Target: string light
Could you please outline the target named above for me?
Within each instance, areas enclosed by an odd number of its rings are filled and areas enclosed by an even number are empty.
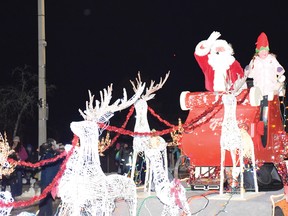
[[[4,134],[4,139],[1,133],[0,134],[0,179],[2,179],[2,176],[8,176],[15,171],[16,163],[9,163],[8,160],[8,156],[14,153],[14,150],[11,150],[7,141],[7,136],[5,131]]]
[[[105,137],[106,138],[102,137],[100,141],[99,139],[98,148],[99,154],[100,156],[104,156],[103,152],[110,146],[111,142],[110,136],[110,132],[108,130]]]

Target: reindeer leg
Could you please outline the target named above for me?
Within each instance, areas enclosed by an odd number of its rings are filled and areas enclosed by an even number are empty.
[[[221,155],[220,170],[220,192],[219,190],[220,195],[223,195],[224,179],[224,167],[225,153],[225,149],[222,149],[221,147]]]
[[[151,166],[151,162],[149,159],[149,170],[147,174],[149,175],[148,182],[149,180],[148,187],[148,191],[149,197],[151,193],[152,179],[152,173],[153,173],[150,164]]]
[[[251,158],[252,160],[253,170],[254,184],[255,192],[258,193],[259,191],[257,179],[256,166],[255,157],[254,148],[254,144],[252,143],[253,145],[251,146],[252,150],[251,148],[252,152]]]
[[[168,163],[167,154],[166,147],[163,153],[164,157],[164,166],[165,172],[167,176],[168,179]]]
[[[239,153],[240,163],[240,194],[242,198],[243,198],[245,190],[244,185],[244,178],[243,174],[244,170],[244,165],[243,152],[243,148],[241,148]]]
[[[232,170],[232,189],[236,187],[237,172],[236,171],[236,150],[230,150],[230,152],[232,160],[233,165]]]
[[[130,178],[133,180],[134,180],[135,172],[136,164],[138,153],[138,152],[134,150],[133,153],[132,163],[131,174]]]
[[[145,179],[144,188],[144,192],[146,192],[152,187],[149,187],[150,183],[150,177],[151,179],[150,172],[151,174],[150,162],[148,158],[146,156],[146,170]],[[149,192],[150,194],[150,191]]]
[[[130,216],[136,216],[137,210],[137,198],[136,189],[135,192],[133,191],[134,192],[130,191],[132,192],[129,197],[126,201],[127,202],[128,202]],[[134,194],[136,195],[133,195]]]

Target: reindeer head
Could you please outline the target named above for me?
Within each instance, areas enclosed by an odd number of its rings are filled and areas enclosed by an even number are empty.
[[[239,74],[237,74],[237,79],[233,84],[232,81],[228,79],[228,80],[225,84],[225,93],[228,94],[233,94],[234,96],[238,96],[242,91],[243,89],[247,89],[247,86],[246,81],[248,76],[248,72],[246,70],[245,73],[243,77],[241,78]]]
[[[100,95],[101,101],[95,100],[95,106],[93,105],[94,101],[94,95],[91,94],[90,90],[88,90],[89,96],[89,101],[90,102],[86,101],[86,110],[83,111],[79,109],[80,113],[84,119],[84,121],[78,122],[73,122],[69,125],[73,133],[80,137],[87,136],[98,136],[98,123],[104,123],[108,121],[113,116],[114,112],[124,109],[134,104],[136,100],[140,97],[145,87],[145,83],[141,84],[142,85],[138,85],[134,95],[128,100],[125,88],[123,88],[123,99],[118,99],[111,105],[109,105],[112,98],[112,83],[107,89],[103,89],[104,92],[100,91]]]
[[[151,80],[150,86],[146,88],[146,90],[145,94],[142,94],[141,99],[137,100],[135,104],[134,105],[137,110],[137,108],[145,110],[147,110],[148,104],[147,106],[147,101],[154,98],[155,96],[155,92],[162,88],[169,76],[170,72],[166,73],[165,77],[163,80],[161,76],[159,83],[155,85],[155,81],[153,80]],[[138,78],[136,78],[136,86],[134,82],[130,80],[130,82],[132,85],[134,92],[138,89],[136,87],[142,84],[140,73],[139,71],[138,73]]]
[[[71,131],[80,138],[82,139],[86,137],[93,137],[98,139],[99,135],[98,125],[97,122],[91,121],[79,121],[77,122],[71,122],[70,127]]]
[[[117,99],[114,103],[110,105],[110,102],[112,98],[112,84],[109,85],[107,89],[103,89],[103,93],[101,90],[100,93],[101,101],[95,100],[95,106],[93,106],[94,95],[91,95],[90,89],[88,92],[89,94],[89,101],[90,102],[86,101],[86,110],[83,111],[79,109],[80,114],[81,114],[84,119],[85,120],[97,122],[102,123],[107,122],[114,114],[114,112],[119,111],[125,109],[135,103],[135,102],[141,95],[144,89],[145,85],[145,83],[141,83],[141,85],[138,85],[134,95],[128,100],[127,99],[127,94],[125,88],[123,88],[123,98],[121,99]]]

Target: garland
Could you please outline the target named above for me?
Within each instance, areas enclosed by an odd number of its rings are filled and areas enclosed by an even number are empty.
[[[17,166],[21,166],[35,168],[41,167],[47,164],[55,162],[65,157],[65,159],[62,163],[59,171],[53,180],[44,190],[39,196],[35,196],[30,199],[26,201],[18,201],[10,203],[3,203],[0,199],[0,207],[14,207],[16,208],[30,206],[34,203],[43,199],[50,193],[53,188],[57,183],[62,176],[66,168],[66,164],[68,160],[73,153],[74,149],[78,142],[78,138],[75,134],[72,143],[72,147],[67,153],[64,151],[59,155],[55,157],[50,159],[42,160],[33,164],[33,163],[22,161],[16,161],[12,159],[8,159],[8,162]],[[153,116],[170,128],[164,130],[158,131],[154,130],[150,132],[135,132],[125,129],[134,111],[134,106],[132,106],[129,111],[126,117],[125,121],[120,128],[113,126],[108,126],[102,123],[98,124],[100,128],[105,128],[106,130],[116,132],[117,134],[113,139],[111,143],[105,150],[114,144],[121,134],[123,135],[136,136],[161,136],[175,131],[176,130],[181,130],[182,126],[178,126],[171,124],[167,121],[162,119],[152,108],[148,107],[148,109]],[[214,105],[209,107],[201,114],[190,121],[182,125],[187,130],[192,130],[206,123],[222,109],[223,105],[216,108],[220,103],[220,98]],[[242,103],[249,93],[247,92],[241,100],[236,103]],[[200,120],[208,115],[211,115],[205,120]]]
[[[186,130],[184,131],[190,133],[190,131],[195,129],[196,128],[201,126],[209,121],[223,108],[223,104],[221,104],[222,100],[221,101],[222,96],[222,94],[215,103],[209,107],[202,113],[193,119],[188,122],[187,121],[184,125],[183,123],[183,128]],[[242,98],[240,98],[237,102],[238,105],[243,103],[244,101],[247,97],[250,91],[246,90],[245,93]],[[202,120],[204,117],[209,116],[207,115],[211,115],[204,120]]]
[[[43,191],[39,196],[35,196],[30,199],[26,201],[17,201],[9,203],[3,203],[0,199],[0,208],[11,207],[17,208],[21,207],[25,207],[30,206],[34,203],[43,199],[47,196],[47,194],[51,192],[52,188],[56,185],[58,181],[62,176],[66,168],[66,164],[73,152],[76,145],[77,145],[78,141],[78,138],[75,134],[74,137],[72,141],[72,148],[66,153],[68,154],[65,153],[66,158],[65,159],[61,165],[59,172],[58,172],[53,180]],[[55,158],[44,160],[43,159],[43,163],[40,162],[35,164],[43,165],[54,162],[63,157],[55,157]],[[20,162],[18,164],[26,165],[30,167],[34,167],[34,164],[29,163],[25,162],[26,163]]]

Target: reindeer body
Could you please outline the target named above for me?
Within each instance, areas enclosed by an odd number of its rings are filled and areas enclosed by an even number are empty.
[[[146,101],[144,99],[140,99],[136,101],[134,105],[136,114],[136,120],[134,128],[134,132],[150,132],[150,128],[147,117],[148,106]],[[144,152],[146,149],[148,145],[150,137],[144,136],[137,136],[137,135],[133,137],[133,165],[135,165],[134,162],[134,158],[136,161],[137,156],[139,152]],[[132,171],[134,170],[132,167]]]
[[[224,168],[225,154],[228,150],[230,153],[233,165],[232,170],[232,189],[236,187],[236,183],[239,173],[236,169],[238,164],[237,157],[239,161],[240,177],[240,190],[241,196],[243,196],[244,190],[243,176],[244,164],[244,156],[252,159],[254,177],[255,191],[258,192],[258,188],[256,175],[255,162],[254,145],[251,137],[248,133],[244,128],[239,128],[238,123],[236,117],[236,113],[237,101],[236,96],[240,91],[243,86],[243,82],[246,80],[246,76],[238,79],[234,84],[234,90],[231,92],[227,92],[222,96],[222,100],[224,105],[224,118],[222,123],[222,127],[220,141],[221,152],[220,171],[220,194],[223,195],[224,179]]]
[[[70,127],[74,134],[79,136],[81,144],[75,151],[73,155],[67,164],[66,170],[59,184],[60,196],[62,200],[64,208],[60,209],[59,215],[81,215],[89,212],[92,215],[111,215],[115,207],[115,199],[122,198],[127,201],[131,210],[130,215],[135,215],[137,202],[136,185],[132,180],[124,176],[118,175],[112,175],[106,176],[101,167],[98,150],[98,131],[99,129],[97,123],[92,121],[82,121],[80,122],[72,122]]]
[[[237,103],[236,98],[234,95],[230,94],[225,94],[222,96],[222,100],[224,105],[224,118],[222,123],[222,127],[220,140],[221,150],[221,173],[220,178],[221,182],[223,182],[224,174],[224,164],[225,154],[226,150],[229,151],[232,159],[233,164],[232,171],[232,187],[235,187],[236,181],[238,174],[236,170],[237,162],[237,150],[239,153],[240,167],[243,167],[242,164],[243,163],[242,158],[242,142],[240,129],[238,126],[236,118],[236,107]],[[220,193],[223,193],[222,189],[223,187],[220,188]]]
[[[180,183],[175,186],[175,180],[169,183],[168,174],[167,149],[167,144],[161,136],[141,136],[135,135],[133,139],[133,155],[132,172],[131,177],[133,178],[137,156],[139,152],[144,152],[146,159],[146,166],[147,168],[144,189],[147,190],[147,182],[149,181],[148,193],[150,193],[151,182],[153,176],[153,180],[155,187],[156,195],[163,204],[164,206],[162,216],[174,216],[179,215],[179,210],[183,209],[187,216],[191,215],[188,203],[187,201],[185,188]],[[162,78],[160,79],[160,83],[154,86],[154,81],[151,81],[150,87],[146,89],[146,94],[144,95],[134,103],[136,114],[136,120],[134,130],[136,132],[151,132],[147,116],[148,106],[147,101],[153,98],[155,94],[150,94],[161,88],[166,81],[169,75],[169,72],[162,83]],[[140,74],[138,74],[137,85],[141,84]],[[132,85],[134,86],[134,84],[131,80]]]
[[[163,158],[165,167],[165,174],[168,178],[168,172],[167,149],[167,143],[162,137],[158,136],[153,137],[149,136],[143,136],[135,135],[133,138],[133,152],[132,165],[131,178],[134,178],[137,157],[140,152],[145,154],[146,150],[150,149],[152,145],[157,145],[159,151],[163,154]],[[147,101],[153,98],[156,95],[151,93],[156,91],[162,87],[166,81],[170,73],[168,73],[162,83],[162,78],[160,79],[160,83],[154,86],[154,81],[151,81],[151,85],[146,91],[146,95],[142,95],[142,97],[137,100],[134,104],[136,115],[136,119],[134,128],[134,132],[139,132],[146,133],[151,132],[147,116],[148,108]],[[146,160],[146,174],[145,178],[144,191],[148,191],[149,194],[151,190],[152,176],[149,160]],[[137,85],[142,84],[140,74],[138,74]],[[136,90],[134,83],[130,81],[135,92],[135,88]]]
[[[112,175],[106,176],[101,167],[98,150],[99,130],[98,123],[106,122],[113,116],[113,112],[126,108],[135,102],[144,89],[144,85],[139,87],[139,91],[127,102],[126,91],[124,91],[124,97],[121,101],[117,100],[114,104],[109,105],[111,97],[112,85],[108,90],[104,89],[104,97],[101,91],[101,103],[96,100],[96,105],[94,109],[93,104],[93,97],[89,91],[90,99],[90,104],[86,103],[86,110],[83,112],[79,110],[85,121],[73,122],[70,125],[72,132],[80,138],[80,146],[76,148],[66,165],[66,168],[59,184],[59,192],[62,202],[58,216],[78,216],[85,215],[107,216],[111,215],[115,208],[115,199],[122,198],[128,202],[129,208],[130,216],[136,216],[137,200],[136,186],[133,180],[124,176],[118,175]]]
[[[151,138],[150,136],[139,136],[135,135],[133,139],[133,155],[132,168],[131,177],[134,177],[135,168],[136,164],[137,157],[139,153],[144,153],[145,155],[146,150],[149,149],[154,140],[157,139],[157,145],[159,145],[159,150],[163,153],[163,157],[165,165],[166,174],[168,177],[168,168],[167,155],[166,148],[167,144],[163,138],[159,136]],[[148,106],[146,100],[142,99],[139,99],[134,105],[136,113],[136,120],[134,130],[134,132],[151,132],[147,117]],[[149,160],[146,160],[146,175],[144,187],[144,190],[150,192],[151,188],[152,178],[150,170],[150,165]]]
[[[149,161],[151,165],[151,171],[153,174],[153,181],[155,185],[155,189],[157,196],[164,206],[162,211],[161,216],[173,216],[180,215],[180,211],[181,209],[185,212],[186,216],[190,216],[191,214],[188,202],[187,203],[186,191],[180,181],[176,185],[175,182],[178,181],[174,179],[172,182],[170,182],[166,173],[161,152],[157,148],[151,148],[146,151],[146,156]]]

